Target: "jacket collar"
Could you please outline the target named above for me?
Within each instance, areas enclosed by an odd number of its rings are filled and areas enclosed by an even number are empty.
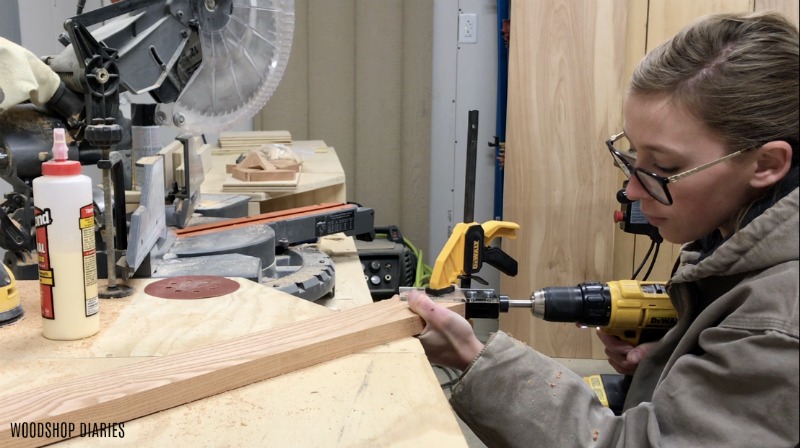
[[[796,186],[793,190],[713,250],[711,254],[704,258],[701,257],[702,246],[697,242],[687,245],[681,255],[681,263],[685,264],[676,272],[672,282],[688,282],[715,275],[733,275],[761,269],[792,260],[798,260],[800,251],[798,242],[800,235],[798,228],[800,224],[798,208],[800,191]]]

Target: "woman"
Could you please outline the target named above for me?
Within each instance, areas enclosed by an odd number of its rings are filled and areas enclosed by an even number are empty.
[[[767,13],[711,15],[693,24],[647,55],[635,70],[624,104],[625,130],[606,142],[616,165],[630,177],[625,195],[640,202],[642,211],[668,242],[686,243],[667,289],[680,317],[678,323],[658,344],[634,349],[620,341],[604,338],[612,366],[634,375],[621,417],[602,407],[581,379],[555,361],[498,332],[483,346],[465,320],[418,293],[409,296],[409,306],[427,321],[420,338],[431,361],[465,370],[452,395],[452,405],[458,414],[489,446],[725,446],[794,447],[799,441],[798,365],[800,361],[798,338],[798,133],[798,30],[781,16]]]

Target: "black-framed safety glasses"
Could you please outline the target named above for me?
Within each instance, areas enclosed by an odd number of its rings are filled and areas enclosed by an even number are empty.
[[[606,141],[606,145],[611,153],[615,163],[629,179],[634,175],[638,181],[651,196],[661,203],[667,205],[672,205],[673,201],[667,185],[676,182],[688,176],[696,173],[722,162],[733,158],[745,153],[749,149],[743,149],[727,155],[715,160],[675,175],[666,177],[635,167],[636,157],[636,153],[631,151],[617,149],[614,145],[624,137],[626,133],[622,132],[612,136]]]

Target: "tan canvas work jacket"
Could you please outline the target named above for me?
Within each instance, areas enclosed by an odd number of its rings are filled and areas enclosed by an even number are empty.
[[[679,322],[640,363],[632,382],[621,417],[602,406],[582,379],[555,361],[540,354],[501,332],[493,335],[481,355],[470,365],[456,386],[451,401],[457,413],[488,446],[553,447],[795,447],[800,441],[799,381],[800,347],[798,343],[798,192],[796,188],[701,260],[690,244],[682,250],[681,264],[669,284],[669,294],[679,314]]]

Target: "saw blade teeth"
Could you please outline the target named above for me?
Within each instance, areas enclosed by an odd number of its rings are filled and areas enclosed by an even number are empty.
[[[185,130],[201,132],[224,130],[234,124],[250,118],[264,106],[276,89],[285,70],[292,44],[294,28],[294,2],[289,0],[237,1],[233,3],[233,10],[225,27],[214,30],[200,30],[200,43],[204,60],[188,81],[174,105],[173,117],[183,116],[180,120],[174,118],[171,124]]]

